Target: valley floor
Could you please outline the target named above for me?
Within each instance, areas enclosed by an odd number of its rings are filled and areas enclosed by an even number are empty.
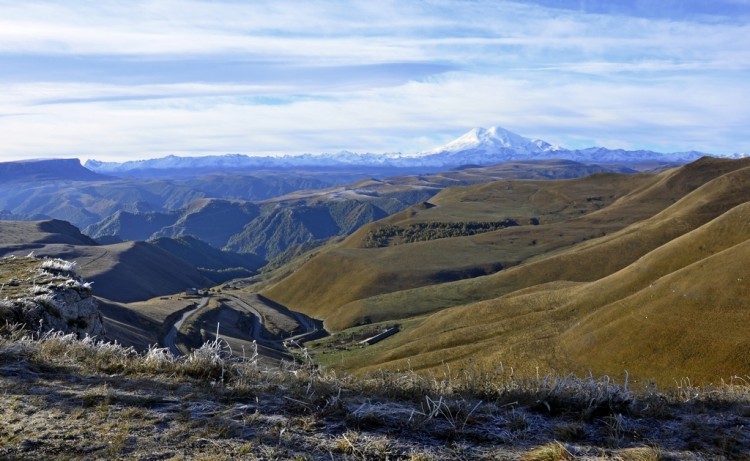
[[[511,459],[540,460],[587,459],[655,460],[662,459],[750,459],[750,391],[745,383],[710,389],[690,387],[688,382],[665,394],[650,390],[634,391],[606,380],[545,377],[530,380],[474,375],[465,371],[432,379],[410,373],[382,373],[362,378],[336,376],[307,363],[264,368],[252,360],[239,361],[223,354],[220,342],[210,343],[182,358],[175,358],[165,349],[151,349],[146,355],[118,346],[53,334],[34,339],[6,327],[0,338],[0,459],[298,459],[416,460]]]

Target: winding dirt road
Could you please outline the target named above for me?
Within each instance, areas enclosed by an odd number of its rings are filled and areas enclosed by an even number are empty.
[[[174,356],[178,357],[183,355],[175,343],[178,332],[185,320],[191,315],[208,304],[209,297],[203,297],[196,307],[186,312],[178,319],[165,336],[163,340],[163,344],[170,349],[170,350]]]
[[[241,339],[256,342],[260,354],[273,359],[289,359],[291,356],[286,344],[298,345],[298,341],[306,337],[321,333],[322,329],[310,318],[300,313],[289,310],[272,302],[256,294],[245,296],[241,298],[235,295],[224,293],[221,297],[235,306],[236,310],[251,314],[252,322],[246,337]],[[207,305],[209,298],[204,296],[196,307],[184,313],[170,329],[163,339],[163,344],[176,356],[183,355],[176,345],[177,334],[186,319],[199,310]],[[282,340],[279,334],[270,334],[268,323],[274,323],[278,331],[278,324],[286,325],[281,330],[290,332],[296,330],[302,332]],[[267,318],[273,321],[267,322]]]
[[[300,340],[308,336],[319,333],[321,329],[317,326],[313,320],[303,314],[289,310],[270,301],[258,295],[252,295],[243,299],[233,295],[225,295],[225,297],[233,301],[244,310],[253,315],[253,323],[251,328],[250,335],[259,345],[274,351],[281,351],[285,356],[289,354],[287,344],[296,344]],[[265,328],[265,318],[269,315],[286,318],[287,322],[300,327],[304,331],[293,336],[282,339],[278,337],[268,338],[268,332]],[[299,331],[298,327],[293,329]]]

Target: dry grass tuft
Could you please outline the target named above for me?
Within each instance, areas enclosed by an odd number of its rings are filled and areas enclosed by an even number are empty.
[[[566,461],[575,459],[572,453],[562,444],[558,442],[553,442],[530,450],[523,458],[524,461]]]
[[[661,461],[665,459],[658,448],[648,447],[635,447],[618,451],[615,457],[618,461]]]

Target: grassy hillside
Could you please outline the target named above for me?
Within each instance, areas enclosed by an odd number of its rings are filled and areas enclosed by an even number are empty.
[[[561,336],[561,346],[567,355],[574,356],[579,364],[587,364],[602,370],[611,370],[616,367],[633,370],[642,375],[661,375],[664,368],[675,367],[688,376],[708,381],[750,370],[750,342],[744,333],[744,327],[750,319],[750,291],[746,283],[749,272],[745,262],[750,248],[750,203],[743,203],[703,226],[654,250],[624,270],[597,282],[577,295],[576,304],[599,307]],[[649,347],[632,347],[645,344]]]
[[[745,353],[749,343],[742,332],[750,315],[747,304],[748,292],[742,282],[749,274],[741,265],[748,248],[750,204],[742,204],[701,227],[654,250],[623,269],[593,282],[553,282],[515,291],[499,298],[444,310],[427,318],[418,326],[383,349],[371,363],[429,368],[442,366],[443,362],[472,356],[475,363],[489,366],[504,362],[512,365],[520,372],[534,372],[536,368],[605,373],[621,376],[626,370],[639,379],[654,379],[667,385],[683,377],[707,382],[745,373],[750,364]]]
[[[266,293],[271,298],[325,319],[327,327],[337,331],[357,324],[411,318],[401,333],[364,351],[346,351],[337,366],[371,370],[377,367],[435,369],[447,362],[466,363],[492,368],[503,362],[525,373],[534,373],[537,368],[622,374],[626,369],[641,379],[651,378],[668,383],[683,376],[708,381],[745,373],[750,367],[741,330],[747,315],[747,294],[739,280],[746,278],[742,262],[748,236],[748,207],[745,203],[750,194],[750,169],[747,161],[706,160],[652,176],[635,177],[630,189],[596,210],[570,214],[548,224],[529,225],[467,237],[451,238],[372,249],[357,248],[364,229],[341,245],[318,256]],[[475,187],[480,199],[472,203],[472,188],[461,188],[454,197],[449,190],[434,199],[444,205],[411,210],[372,225],[402,223],[473,216],[487,216],[487,211],[471,213],[461,209],[461,202],[492,211],[490,185]],[[513,266],[492,274],[445,283],[428,280],[443,271],[487,260],[495,250],[504,257],[523,255],[522,249],[535,249]],[[509,210],[514,201],[497,191]],[[467,241],[482,249],[469,253]],[[520,244],[533,236],[537,245]],[[546,237],[555,243],[545,248]],[[440,216],[441,207],[451,212]]]
[[[643,216],[630,211],[592,219],[594,212],[610,204],[614,205],[631,190],[657,181],[659,177],[644,175],[595,175],[588,178],[564,181],[500,181],[482,185],[447,189],[429,202],[435,206],[419,205],[362,228],[337,247],[321,254],[277,286],[267,292],[268,296],[311,315],[325,317],[328,328],[339,329],[364,321],[368,315],[355,315],[335,309],[348,303],[378,295],[460,279],[474,278],[516,265],[530,258],[617,230]],[[471,236],[448,238],[382,248],[366,248],[370,233],[385,226],[407,226],[413,223],[432,222],[500,221],[511,217],[523,225]],[[665,205],[670,201],[656,193],[651,199]],[[539,225],[531,224],[537,218]]]
[[[747,189],[748,169],[742,169],[710,183],[688,195],[671,207],[653,217],[606,236],[577,245],[569,251],[562,251],[543,257],[539,257],[526,263],[491,276],[390,293],[354,301],[339,308],[339,315],[344,319],[359,319],[367,315],[376,321],[435,311],[443,308],[476,301],[495,298],[523,288],[557,280],[580,281],[591,281],[605,276],[634,261],[640,256],[705,223],[744,200]],[[742,238],[742,227],[738,225],[736,237]],[[399,309],[395,306],[409,306],[409,310]],[[667,260],[672,261],[677,257],[673,255]],[[632,206],[632,201],[628,200],[626,206]]]

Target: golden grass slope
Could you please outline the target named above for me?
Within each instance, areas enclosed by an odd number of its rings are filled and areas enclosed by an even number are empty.
[[[734,170],[742,170],[750,162],[703,159],[692,164],[656,175],[598,175],[578,180],[549,182],[533,181],[504,181],[472,187],[452,189],[435,196],[436,208],[415,207],[372,225],[451,219],[487,221],[519,211],[540,213],[550,209],[549,224],[520,226],[468,237],[450,238],[375,249],[359,248],[365,228],[352,235],[342,245],[322,253],[279,284],[266,291],[266,295],[295,309],[326,320],[326,328],[337,330],[368,321],[380,321],[407,317],[484,299],[491,299],[525,287],[557,280],[592,281],[618,270],[655,248],[711,219],[744,199],[747,172],[709,182]],[[590,197],[605,197],[609,199],[604,205],[590,208]],[[527,203],[536,195],[544,195],[536,207]],[[507,269],[485,277],[480,276],[501,267]],[[667,214],[648,220],[667,208]],[[578,243],[575,253],[567,251]]]
[[[750,319],[750,268],[747,263],[750,252],[750,202],[737,207],[698,229],[655,250],[624,270],[586,288],[588,292],[606,291],[605,304],[589,314],[560,337],[561,351],[578,363],[607,373],[627,369],[644,376],[656,376],[668,379],[663,370],[670,370],[676,379],[686,376],[704,381],[735,375],[746,376],[750,369],[750,337],[746,334]],[[585,306],[593,296],[581,293],[577,304]]]
[[[326,318],[326,327],[337,329],[370,320],[376,322],[417,316],[397,335],[362,352],[342,355],[340,367],[365,371],[380,368],[438,370],[445,366],[494,368],[503,363],[527,375],[546,370],[607,373],[622,377],[626,370],[639,381],[651,379],[671,385],[682,376],[705,382],[750,373],[750,342],[745,332],[750,316],[750,293],[746,287],[750,271],[744,264],[750,250],[750,162],[704,159],[684,167],[655,175],[601,209],[545,225],[514,228],[465,238],[447,239],[375,249],[337,248],[327,252],[337,258],[314,258],[291,277],[270,290],[306,306],[317,306],[317,315]],[[535,249],[544,244],[541,235],[557,241],[514,266],[490,275],[443,283],[414,285],[419,270],[435,273],[474,259],[489,258],[498,247],[512,253],[511,235],[520,241],[520,231],[539,239]],[[286,284],[296,276],[309,284],[301,289],[323,296],[324,304],[297,296],[294,285]],[[607,234],[583,240],[584,234],[605,229]],[[467,257],[462,251],[468,241],[478,248]],[[331,281],[323,279],[334,269],[340,272]],[[414,219],[423,210],[416,210],[415,215],[389,219]],[[423,267],[410,264],[421,256]],[[336,304],[341,294],[350,302]],[[358,252],[370,252],[366,261]],[[310,267],[321,277],[311,276]]]
[[[522,372],[533,373],[537,367],[567,371],[606,373],[622,376],[626,370],[639,379],[650,379],[669,384],[683,377],[706,382],[737,375],[745,376],[750,370],[750,342],[746,330],[750,315],[750,289],[746,286],[750,271],[746,264],[750,249],[750,204],[746,201],[691,231],[658,246],[622,269],[591,282],[568,282],[561,280],[517,290],[499,298],[444,310],[428,317],[421,325],[382,347],[381,354],[370,363],[395,367],[437,368],[446,362],[460,362],[469,356],[482,367],[493,367],[503,362],[512,364]],[[664,229],[697,223],[717,210],[748,197],[750,171],[743,169],[711,182],[640,226],[626,229],[618,235],[584,245],[583,254],[607,247],[605,240],[633,242],[638,235],[647,243],[666,235]],[[523,272],[528,266],[520,266],[507,272]],[[565,253],[572,258],[579,252]]]
[[[589,226],[584,224],[571,224],[560,228],[553,225],[515,227],[476,236],[445,239],[381,248],[362,248],[362,236],[372,227],[366,226],[348,238],[340,245],[320,254],[279,284],[266,292],[267,296],[295,309],[320,318],[332,318],[332,310],[349,302],[385,293],[484,275],[515,264],[543,252],[563,247],[594,236]],[[486,199],[478,202],[480,210],[467,208],[461,215],[464,188],[460,188],[454,204],[428,208],[416,206],[376,224],[413,221],[418,219],[455,221],[460,220],[492,221],[526,213],[524,222],[539,214],[537,209],[530,210],[524,204],[529,196],[556,187],[551,181],[519,181],[514,190],[507,193],[508,184],[503,181],[477,187]],[[585,200],[590,195],[605,196],[610,202],[626,192],[633,184],[648,181],[649,177],[599,175],[582,180],[564,181],[572,191],[568,196],[556,194],[560,199],[554,206],[558,209],[572,209],[570,216],[579,216],[598,207]],[[335,329],[350,325],[345,324],[327,325]],[[615,229],[624,225],[617,222]]]

